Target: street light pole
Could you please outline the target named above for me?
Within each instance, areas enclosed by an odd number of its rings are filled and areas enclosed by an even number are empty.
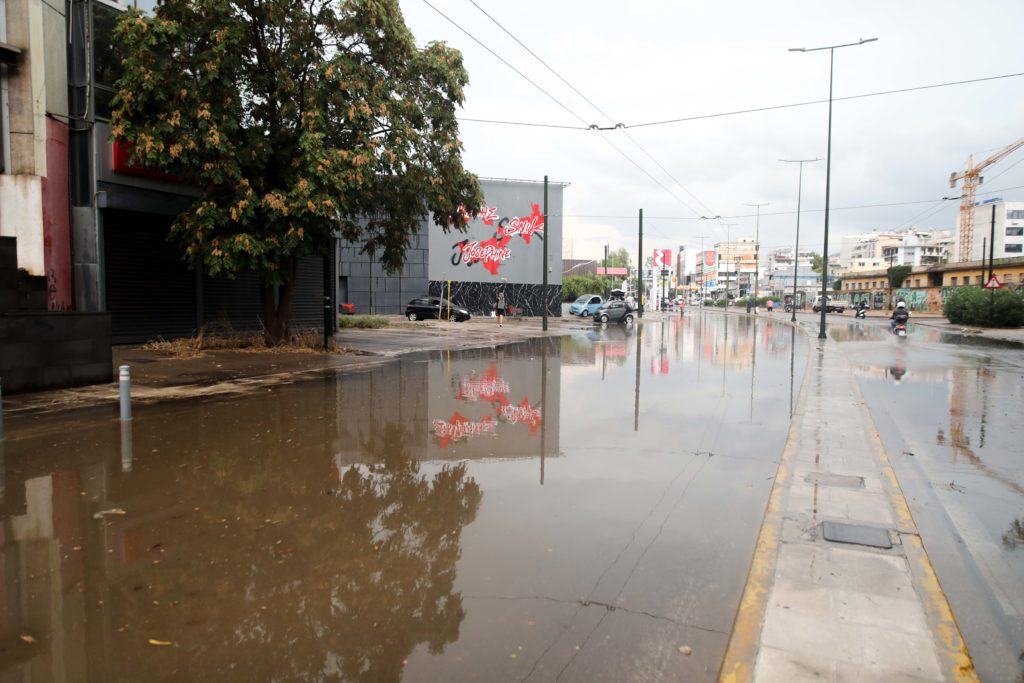
[[[826,332],[827,292],[828,256],[828,243],[830,208],[831,137],[833,93],[833,80],[834,50],[839,48],[862,45],[869,42],[877,41],[877,38],[862,39],[857,42],[812,48],[789,48],[790,52],[809,52],[825,50],[829,50],[830,56],[829,103],[826,166],[826,187],[823,254],[820,328],[818,338],[823,340],[827,338]]]
[[[735,223],[720,223],[720,225],[726,228],[726,241],[725,243],[728,250],[729,258],[733,260],[733,265],[735,265],[735,258],[733,246],[731,242],[730,228],[739,224]],[[727,275],[724,279],[725,283],[726,304],[725,309],[728,310],[729,295],[731,290],[729,279]],[[718,256],[719,266],[719,273],[723,272],[722,269],[723,261],[721,252]]]
[[[755,313],[758,312],[759,280],[759,250],[760,246],[759,241],[759,217],[760,207],[769,205],[769,202],[761,203],[749,203],[744,205],[749,206],[756,207],[755,248],[755,278],[754,287]]]
[[[794,260],[793,275],[794,279],[791,309],[792,315],[791,322],[796,322],[797,280],[799,256],[799,239],[802,185],[802,167],[804,163],[820,161],[819,157],[812,159],[804,159],[792,160],[780,159],[780,161],[787,163],[799,163],[798,190],[798,205],[796,225],[796,233],[794,253]]]

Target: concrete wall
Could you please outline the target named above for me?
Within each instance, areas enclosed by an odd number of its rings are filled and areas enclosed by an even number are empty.
[[[108,382],[112,380],[112,362],[109,314],[46,313],[30,314],[0,315],[0,378],[4,392],[20,392]]]

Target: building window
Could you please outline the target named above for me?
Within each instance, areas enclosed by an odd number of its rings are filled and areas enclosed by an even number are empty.
[[[1024,236],[1024,227],[1016,227],[1010,226],[1005,228],[1006,236]]]
[[[958,284],[958,277],[954,275],[951,279],[951,286],[957,286]]]
[[[92,49],[94,91],[94,113],[98,118],[109,119],[111,112],[111,101],[115,93],[114,85],[121,74],[121,61],[122,57],[119,43],[115,37],[115,26],[122,12],[102,3],[91,3],[93,8],[93,26]]]
[[[920,287],[921,286],[921,282],[920,278],[915,278],[914,282],[914,286],[916,287]]]
[[[1007,211],[1007,219],[1011,220],[1015,220],[1024,219],[1024,209],[1011,209]]]
[[[1005,244],[1005,253],[1024,253],[1024,244],[1019,243],[1015,244]]]

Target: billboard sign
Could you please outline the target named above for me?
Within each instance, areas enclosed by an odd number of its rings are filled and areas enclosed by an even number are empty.
[[[543,261],[544,241],[548,240],[548,265],[560,264],[562,249],[562,184],[548,184],[548,223],[544,222],[543,203],[543,184],[539,182],[480,180],[485,200],[474,219],[468,211],[464,212],[466,232],[450,231],[446,233],[439,226],[431,225],[429,235],[429,279],[437,281],[451,280],[464,282],[541,284],[543,279]],[[561,284],[561,268],[549,267],[548,282],[554,285]]]

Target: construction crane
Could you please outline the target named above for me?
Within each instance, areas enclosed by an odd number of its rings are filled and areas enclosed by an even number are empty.
[[[957,180],[963,180],[962,202],[960,208],[960,217],[959,252],[958,261],[969,261],[972,255],[973,241],[974,209],[977,186],[983,182],[982,171],[989,166],[999,161],[1018,149],[1024,146],[1024,137],[1007,146],[975,165],[973,161],[973,154],[968,157],[966,169],[962,171],[954,171],[950,176],[950,187],[955,189]]]

